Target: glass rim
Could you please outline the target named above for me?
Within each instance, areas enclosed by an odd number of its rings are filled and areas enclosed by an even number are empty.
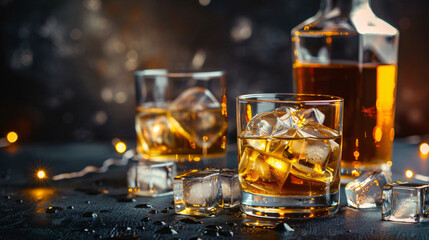
[[[290,93],[258,93],[254,94],[245,94],[237,96],[236,99],[237,103],[251,102],[272,103],[274,102],[279,103],[311,103],[315,104],[326,103],[326,104],[333,103],[344,102],[343,98],[337,96],[321,94],[312,94]],[[273,99],[277,96],[290,97],[290,98],[295,97],[306,97],[313,98],[315,99],[295,100],[289,100],[287,99],[283,100]],[[274,98],[272,99],[257,99],[259,98]]]
[[[173,70],[167,69],[144,69],[135,71],[134,72],[135,77],[156,76],[164,77],[179,78],[183,77],[204,78],[212,78],[221,77],[225,75],[225,71],[221,70],[207,69],[200,69],[194,70],[190,69],[178,70],[171,69]]]

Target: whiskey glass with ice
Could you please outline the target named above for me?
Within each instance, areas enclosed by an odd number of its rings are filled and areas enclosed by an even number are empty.
[[[227,108],[226,101],[226,79],[223,71],[171,71],[164,69],[147,69],[135,72],[135,80],[137,104],[136,109],[135,127],[137,136],[137,152],[143,159],[153,161],[172,161],[176,162],[179,173],[193,169],[202,169],[206,167],[226,167],[226,159]]]
[[[275,218],[310,218],[330,215],[336,213],[339,208],[340,175],[342,140],[343,98],[325,95],[264,93],[258,94],[241,95],[236,98],[237,110],[238,163],[239,181],[242,194],[241,208],[246,214],[258,217]]]

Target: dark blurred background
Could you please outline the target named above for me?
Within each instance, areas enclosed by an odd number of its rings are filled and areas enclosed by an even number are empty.
[[[290,34],[292,28],[316,13],[320,4],[320,0],[273,0],[265,1],[233,0],[173,0],[151,1],[78,0],[72,1],[42,0],[1,0],[1,71],[0,100],[0,139],[11,131],[18,132],[20,142],[102,141],[116,138],[135,140],[134,125],[135,96],[133,70],[147,68],[178,68],[201,67],[225,69],[228,75],[228,115],[231,125],[235,125],[235,106],[234,97],[240,94],[262,92],[293,92]],[[399,63],[396,120],[396,136],[402,136],[429,133],[429,18],[427,14],[429,0],[372,0],[372,7],[375,14],[400,30]],[[235,127],[230,127],[230,136],[234,135]]]

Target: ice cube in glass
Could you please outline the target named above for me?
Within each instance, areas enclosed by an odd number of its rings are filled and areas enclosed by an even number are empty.
[[[384,173],[380,171],[368,171],[357,178],[353,181],[346,185],[345,190],[348,206],[356,208],[371,208],[380,206],[382,202],[382,190],[384,185],[388,182],[386,177]]]
[[[156,162],[147,160],[143,160],[139,161],[131,160],[128,166],[127,178],[129,191],[132,195],[141,196],[147,196],[151,197],[168,195],[173,193],[173,179],[177,174],[176,166],[174,162],[169,161],[161,162]]]
[[[382,220],[417,223],[428,221],[429,217],[429,184],[422,184],[403,182],[393,182],[384,186],[382,200]]]
[[[222,191],[224,202],[224,207],[227,208],[231,208],[237,206],[240,202],[241,191],[240,191],[238,175],[238,170],[224,169],[223,169],[219,172],[222,186]]]
[[[219,171],[209,171],[211,170],[197,171],[194,170],[174,178],[174,196],[175,212],[179,214],[202,216],[207,216],[214,215],[222,211],[224,205],[222,193],[222,188]]]
[[[178,131],[200,147],[205,148],[209,148],[218,140],[222,133],[226,131],[227,126],[223,113],[222,115],[221,105],[213,94],[208,89],[200,87],[194,87],[188,89],[179,95],[169,106],[170,113],[169,118],[170,121]]]

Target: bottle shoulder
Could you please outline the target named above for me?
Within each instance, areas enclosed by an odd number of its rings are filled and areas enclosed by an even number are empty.
[[[292,36],[307,36],[311,35],[316,36],[318,35],[323,36],[334,36],[357,35],[366,35],[364,34],[379,35],[394,36],[399,34],[398,30],[372,13],[372,11],[356,11],[346,15],[334,12],[328,13],[323,13],[319,12],[314,16],[310,18],[293,28],[291,32]]]

